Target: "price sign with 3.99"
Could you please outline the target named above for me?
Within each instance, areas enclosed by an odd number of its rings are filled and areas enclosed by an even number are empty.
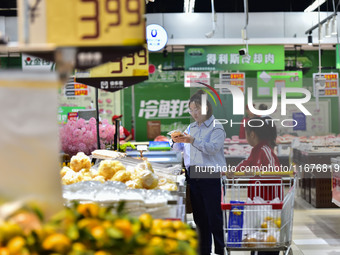
[[[29,42],[50,43],[59,46],[123,46],[140,45],[145,43],[145,21],[143,16],[145,12],[145,5],[144,0],[40,0],[30,5],[28,9],[29,13],[30,38]],[[36,33],[32,32],[36,28]],[[42,26],[41,24],[47,24]]]
[[[94,78],[97,77],[121,77],[144,76],[148,76],[148,53],[146,47],[140,51],[133,54],[130,54],[124,57],[120,57],[115,60],[100,66],[90,69],[90,77]]]

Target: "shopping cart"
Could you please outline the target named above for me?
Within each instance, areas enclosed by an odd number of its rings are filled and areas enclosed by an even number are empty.
[[[222,178],[222,197],[221,206],[223,214],[223,224],[224,228],[226,249],[228,255],[233,251],[283,251],[285,255],[293,254],[291,247],[294,206],[294,200],[296,181],[294,177],[288,176],[268,176],[264,177],[235,177],[230,179]]]

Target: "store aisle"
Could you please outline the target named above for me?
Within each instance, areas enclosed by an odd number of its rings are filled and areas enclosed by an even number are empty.
[[[293,234],[293,242],[292,247],[294,255],[340,255],[340,208],[328,209],[316,209],[300,198],[296,198],[295,203],[294,217]],[[251,252],[231,252],[231,255],[249,255]]]

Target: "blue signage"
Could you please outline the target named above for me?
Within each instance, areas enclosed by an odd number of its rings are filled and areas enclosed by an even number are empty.
[[[293,116],[293,120],[295,120],[297,124],[294,128],[293,126],[293,130],[296,131],[300,130],[301,131],[306,131],[306,117],[304,113],[300,112],[296,113],[293,113],[292,118]]]

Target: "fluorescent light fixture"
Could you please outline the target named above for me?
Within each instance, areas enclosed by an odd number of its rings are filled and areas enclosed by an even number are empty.
[[[330,20],[328,20],[325,25],[325,37],[329,37],[327,38],[331,37],[330,29],[330,25],[329,27]]]
[[[335,15],[332,20],[331,27],[331,34],[333,35],[337,35],[337,22],[336,24],[337,20],[337,18]]]
[[[315,1],[309,6],[303,11],[305,12],[311,12],[313,11],[327,1],[325,0],[317,0]]]
[[[318,30],[319,34],[319,41],[323,41],[323,25],[321,25],[323,24],[319,25],[319,32]]]

